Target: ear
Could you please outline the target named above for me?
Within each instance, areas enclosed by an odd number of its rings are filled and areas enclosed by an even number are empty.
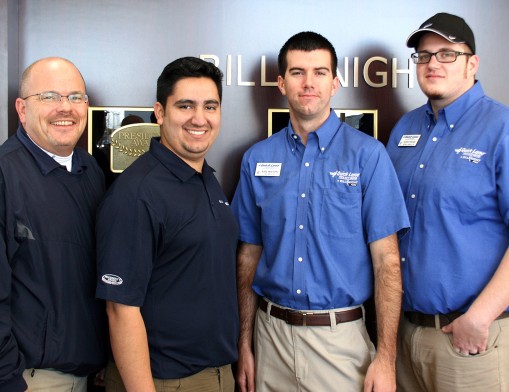
[[[280,75],[278,75],[278,81],[277,79],[278,87],[283,96],[286,96],[285,83],[284,78]]]
[[[25,126],[26,120],[26,101],[20,98],[17,98],[15,102],[16,111],[17,111],[20,121],[23,126]]]
[[[331,93],[331,97],[335,95],[339,89],[340,85],[338,76],[335,76],[332,82],[333,84]]]
[[[477,55],[473,55],[471,56],[467,56],[469,57],[467,65],[467,68],[468,76],[473,76],[477,73],[479,66],[479,58]]]
[[[164,112],[165,112],[164,108],[160,102],[156,102],[154,105],[154,114],[157,120],[157,124],[161,125],[163,124]]]

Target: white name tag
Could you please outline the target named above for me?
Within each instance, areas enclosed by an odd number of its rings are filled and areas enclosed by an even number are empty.
[[[398,144],[399,147],[412,147],[416,146],[421,136],[422,135],[403,135]]]
[[[257,163],[256,167],[255,176],[280,176],[281,172],[282,163]]]

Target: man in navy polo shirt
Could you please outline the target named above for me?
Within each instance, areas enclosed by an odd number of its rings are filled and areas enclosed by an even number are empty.
[[[233,209],[239,221],[241,243],[238,260],[238,278],[241,326],[239,345],[238,380],[242,391],[272,391],[384,391],[395,391],[395,369],[396,339],[401,303],[401,280],[396,233],[408,227],[408,219],[395,171],[381,143],[341,122],[330,107],[331,98],[339,88],[336,53],[331,43],[318,33],[304,32],[291,37],[281,49],[278,59],[279,70],[278,87],[287,98],[290,111],[290,121],[287,127],[249,149],[243,157],[240,182],[234,198]],[[378,349],[376,354],[365,328],[362,305],[374,292],[378,321]],[[253,334],[255,341],[255,356],[251,351]]]
[[[204,156],[218,137],[221,120],[222,72],[212,64],[193,57],[185,57],[166,65],[157,82],[157,100],[154,110],[162,137],[152,139],[149,151],[134,162],[113,184],[99,210],[97,228],[98,278],[97,297],[106,299],[112,348],[116,366],[111,363],[106,370],[106,387],[108,391],[161,391],[165,390],[194,391],[233,391],[234,383],[230,364],[237,360],[238,317],[235,275],[235,260],[238,229],[228,202]]]
[[[428,19],[407,38],[407,46],[416,50],[411,56],[416,64],[417,78],[421,89],[428,98],[426,104],[404,115],[392,131],[387,148],[395,167],[405,196],[413,230],[400,241],[404,291],[403,302],[404,317],[402,323],[398,356],[398,390],[410,392],[427,391],[509,391],[509,251],[509,108],[487,97],[475,77],[479,64],[473,32],[463,18],[446,13],[439,13]]]

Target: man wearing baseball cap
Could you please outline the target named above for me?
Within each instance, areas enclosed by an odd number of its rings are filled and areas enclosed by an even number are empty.
[[[480,82],[475,79],[479,64],[473,32],[463,18],[440,12],[426,21],[408,37],[407,46],[416,50],[412,55],[420,88],[429,99],[426,104],[404,115],[392,131],[387,148],[396,169],[405,198],[412,228],[408,234],[400,239],[401,264],[404,290],[403,305],[404,316],[401,325],[397,369],[398,391],[509,391],[509,118],[509,108],[485,95]]]

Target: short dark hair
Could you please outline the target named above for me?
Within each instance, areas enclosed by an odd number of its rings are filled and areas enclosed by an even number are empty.
[[[195,57],[184,57],[173,61],[166,66],[163,70],[157,81],[157,101],[165,108],[168,96],[173,95],[175,84],[182,79],[193,77],[199,78],[200,77],[210,78],[216,85],[219,97],[221,102],[222,96],[222,85],[223,73],[214,64]]]
[[[337,64],[338,62],[336,53],[334,48],[330,41],[318,33],[306,31],[298,33],[288,39],[281,49],[278,56],[278,68],[280,76],[284,77],[288,65],[287,60],[287,53],[291,50],[298,50],[308,52],[323,49],[329,51],[331,56],[331,64],[333,76],[337,77]]]

